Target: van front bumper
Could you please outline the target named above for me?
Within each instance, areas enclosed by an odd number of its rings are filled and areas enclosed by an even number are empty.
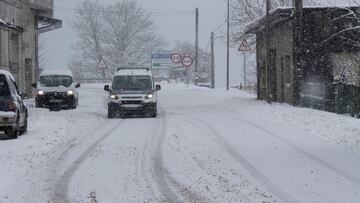
[[[123,101],[124,102],[119,103],[111,102],[108,104],[108,110],[109,110],[115,113],[149,113],[153,111],[156,107],[156,103],[152,102],[146,103],[143,102],[135,103]]]

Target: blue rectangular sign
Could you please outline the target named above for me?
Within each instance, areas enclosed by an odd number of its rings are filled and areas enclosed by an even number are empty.
[[[152,59],[170,59],[171,58],[171,54],[167,54],[155,53],[157,54],[152,54]]]

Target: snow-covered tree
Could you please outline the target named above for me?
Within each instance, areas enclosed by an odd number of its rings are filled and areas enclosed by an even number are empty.
[[[155,27],[150,15],[136,0],[118,2],[112,5],[105,6],[97,0],[87,0],[78,5],[75,19],[72,27],[78,32],[78,40],[74,45],[74,49],[76,57],[72,58],[69,65],[73,67],[77,64],[82,64],[82,70],[96,74],[99,74],[96,67],[101,58],[105,60],[108,67],[107,75],[111,75],[118,67],[129,66],[150,66],[150,52],[161,49],[166,46],[166,42],[163,38],[159,37],[155,34]]]
[[[243,38],[247,38],[250,36],[244,36],[244,30],[247,25],[258,19],[266,14],[266,0],[231,0],[230,7],[230,12],[231,40],[234,45],[238,45]],[[279,7],[293,7],[293,0],[271,0],[271,9]],[[304,6],[311,6],[319,4],[318,0],[303,0]]]
[[[256,44],[255,35],[246,35],[244,32],[247,26],[256,20],[266,15],[266,0],[230,0],[230,34],[231,46],[235,48],[239,47],[243,39],[247,39],[247,41],[251,47],[255,48]],[[256,84],[256,75],[255,50],[254,50],[248,54],[247,67],[247,72],[248,76],[247,81],[248,84]],[[271,9],[282,7],[293,7],[293,0],[271,0]],[[319,4],[319,0],[303,0],[304,6],[311,6]],[[223,39],[225,34],[223,33]]]

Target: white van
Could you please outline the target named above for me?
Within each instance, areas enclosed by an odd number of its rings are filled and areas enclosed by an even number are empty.
[[[107,85],[104,86],[104,90],[109,92],[108,101],[108,118],[112,118],[119,114],[120,117],[124,117],[129,114],[138,114],[140,113],[148,115],[151,117],[157,117],[157,91],[161,90],[161,85],[155,85],[151,72],[149,68],[120,68],[116,73],[113,78],[111,86]]]
[[[35,104],[37,108],[39,107],[48,108],[51,110],[59,110],[63,108],[70,109],[75,109],[78,104],[78,93],[76,88],[81,87],[79,83],[74,84],[72,72],[70,70],[54,69],[50,70],[43,70],[40,75],[39,80],[37,84],[35,82],[32,86],[37,89],[36,90]]]

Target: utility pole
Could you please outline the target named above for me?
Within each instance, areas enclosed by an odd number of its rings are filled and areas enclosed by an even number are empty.
[[[271,4],[270,0],[266,0],[266,54],[267,52],[266,63],[266,101],[269,103],[271,103],[270,92],[271,85],[270,80],[270,63],[271,59],[270,52],[270,46],[271,42],[270,39],[271,35],[270,30],[270,12]]]
[[[196,32],[195,47],[195,85],[197,85],[198,76],[197,72],[198,74],[198,66],[199,62],[198,57],[199,59],[198,54],[199,49],[198,51],[199,39],[199,10],[200,9],[196,8],[195,22],[196,28],[195,27]]]
[[[230,0],[228,0],[227,3],[227,64],[226,81],[226,90],[229,90],[229,51],[230,41],[229,37],[230,38],[229,34],[230,28],[229,30],[230,24],[229,26],[230,16]]]
[[[214,54],[214,32],[211,32],[211,88],[213,88],[214,90],[215,86],[215,69]]]

